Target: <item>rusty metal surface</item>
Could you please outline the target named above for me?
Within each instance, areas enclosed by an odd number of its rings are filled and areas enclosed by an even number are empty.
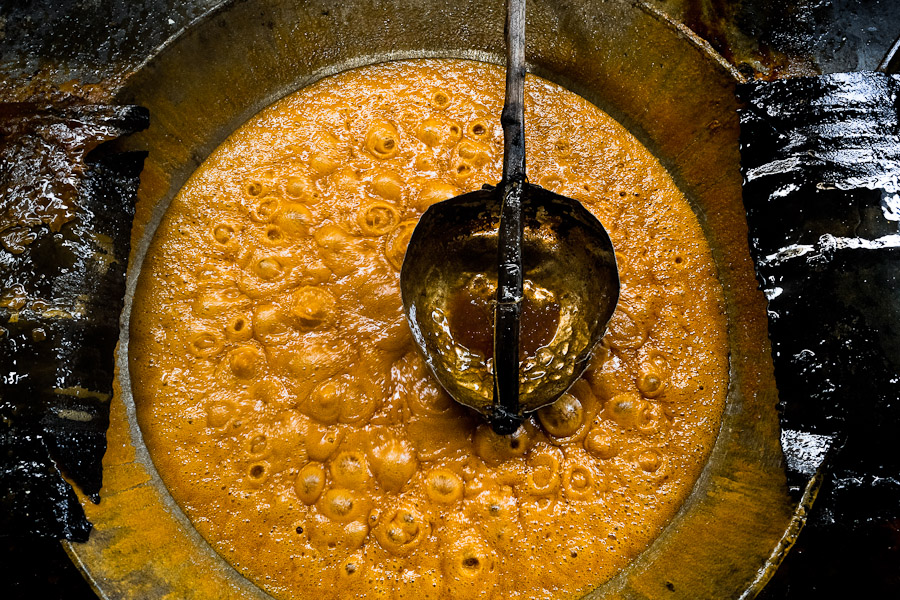
[[[0,7],[0,100],[26,100],[37,95],[76,96],[97,101],[106,99],[115,88],[157,48],[207,12],[235,0],[104,0],[89,2],[34,0],[27,2],[4,0]],[[875,69],[900,34],[900,13],[892,0],[643,0],[647,4],[697,33],[745,74],[767,78]]]
[[[223,4],[223,0],[104,0],[89,2],[38,0],[23,2],[4,0],[0,5],[0,98],[7,101],[23,101],[46,97],[57,99],[73,96],[93,101],[104,101],[121,84],[122,80],[168,39],[213,7]]]

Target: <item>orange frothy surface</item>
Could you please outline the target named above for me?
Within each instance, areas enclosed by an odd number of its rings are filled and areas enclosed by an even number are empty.
[[[623,292],[606,337],[586,374],[558,402],[531,416],[513,437],[496,437],[477,415],[451,401],[427,371],[409,336],[400,299],[399,270],[410,232],[429,204],[499,181],[502,168],[502,68],[466,60],[425,60],[375,65],[332,76],[276,102],[238,129],[196,171],[169,207],[150,248],[136,291],[130,342],[131,369],[138,420],[153,461],[173,496],[205,539],[242,573],[277,598],[504,598],[541,599],[578,597],[609,579],[655,539],[688,496],[716,438],[727,388],[727,353],[723,298],[711,256],[696,217],[664,168],[620,125],[583,99],[547,81],[529,77],[526,87],[527,148],[531,181],[581,201],[604,222],[617,249]]]

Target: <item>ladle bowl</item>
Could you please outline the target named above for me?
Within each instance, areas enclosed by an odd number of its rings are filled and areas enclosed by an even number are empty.
[[[536,288],[551,292],[559,309],[559,321],[551,340],[534,355],[523,360],[519,372],[519,403],[521,412],[531,412],[556,400],[582,374],[588,363],[592,350],[603,335],[619,296],[619,282],[612,242],[603,226],[581,203],[526,182],[522,208],[524,226],[523,255],[524,279]],[[401,273],[402,298],[414,338],[434,374],[453,398],[490,418],[494,415],[492,360],[461,345],[454,338],[448,324],[453,294],[480,274],[496,285],[500,205],[496,188],[478,190],[430,206],[413,232]]]

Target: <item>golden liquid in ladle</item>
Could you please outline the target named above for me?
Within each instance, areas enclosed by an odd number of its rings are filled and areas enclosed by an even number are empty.
[[[450,332],[456,342],[469,350],[480,353],[488,358],[493,356],[494,309],[496,301],[495,293],[484,287],[480,293],[471,286],[465,286],[459,290],[450,299],[448,316]],[[550,343],[556,333],[560,317],[560,307],[556,302],[535,300],[532,295],[525,295],[522,302],[519,337],[519,356],[520,362],[536,355],[538,350]]]

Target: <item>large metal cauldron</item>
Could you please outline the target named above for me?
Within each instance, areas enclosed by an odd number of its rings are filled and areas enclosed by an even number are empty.
[[[644,5],[628,0],[588,1],[531,0],[528,15],[529,70],[578,93],[614,116],[660,158],[695,207],[711,246],[725,290],[730,342],[730,386],[723,424],[710,460],[688,501],[659,538],[622,573],[587,596],[591,598],[750,598],[762,587],[789,546],[803,518],[793,515],[785,490],[763,296],[758,291],[748,250],[739,168],[738,126],[733,88],[741,76],[693,34]],[[150,108],[152,127],[127,143],[149,151],[141,186],[118,361],[120,394],[114,399],[102,503],[85,507],[96,528],[87,544],[66,546],[102,598],[268,598],[266,594],[223,561],[194,530],[157,476],[136,423],[128,369],[128,329],[133,291],[149,241],[170,200],[201,161],[242,122],[279,97],[319,78],[351,67],[398,58],[463,57],[503,64],[503,3],[493,0],[457,0],[453,2],[357,0],[259,0],[230,3],[201,19],[165,46],[127,81],[118,98]]]

